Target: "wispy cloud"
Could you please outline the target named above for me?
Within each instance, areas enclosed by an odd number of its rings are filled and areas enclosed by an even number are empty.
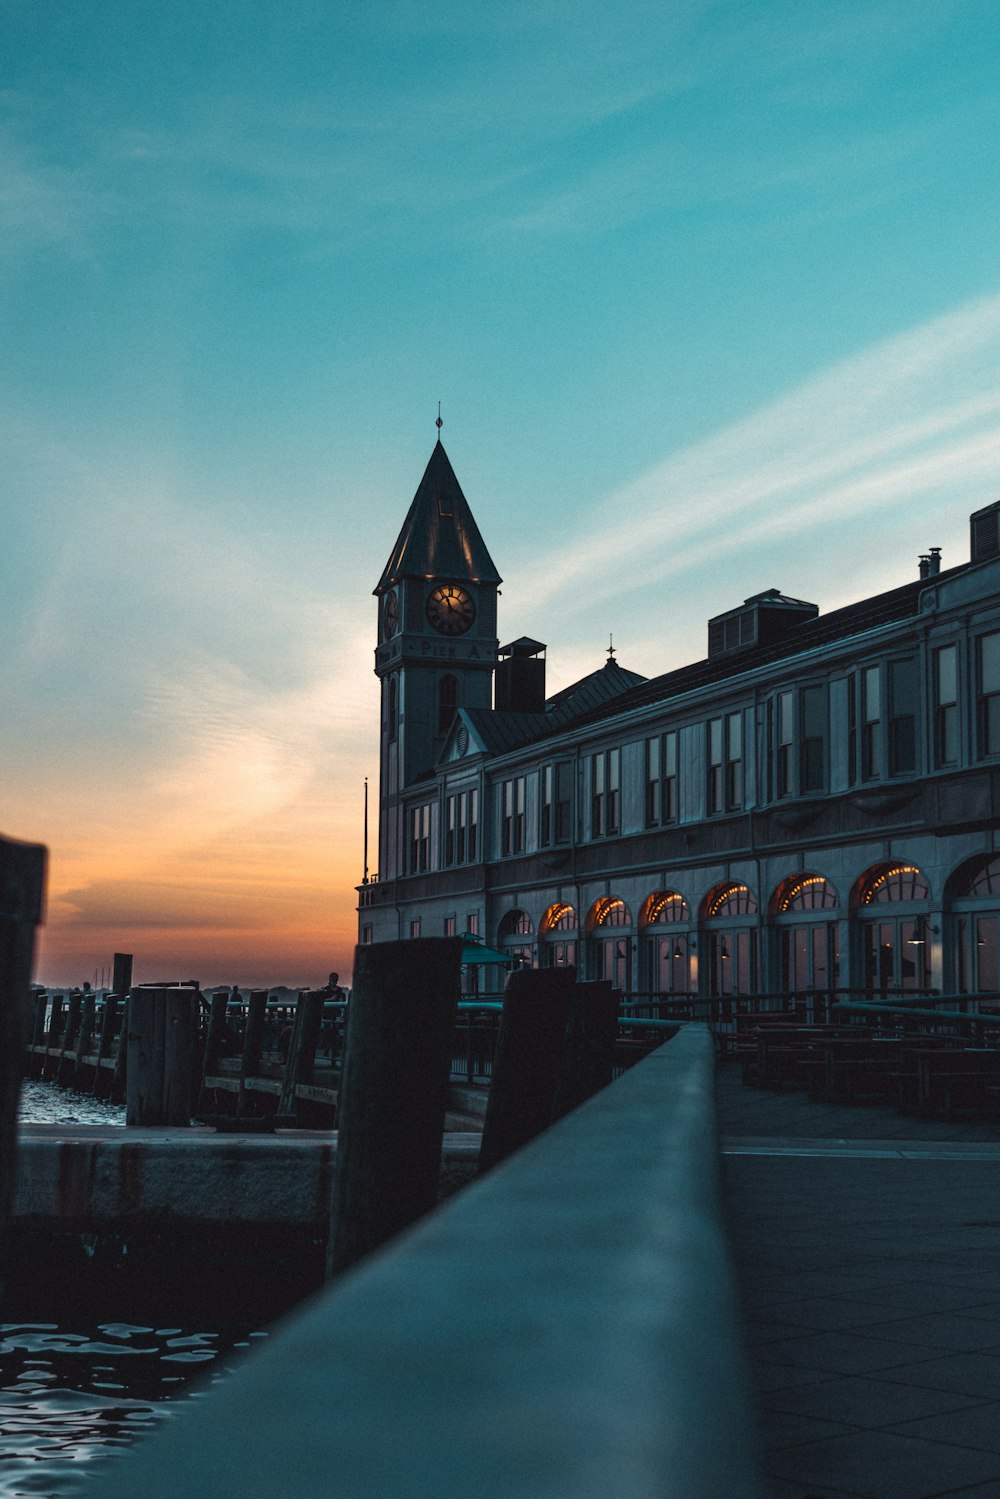
[[[790,550],[807,535],[812,548],[839,544],[843,555],[851,553],[854,517],[909,524],[915,508],[932,497],[946,522],[957,500],[970,509],[1000,493],[1000,294],[978,300],[843,361],[768,407],[668,459],[605,500],[580,541],[541,563],[528,560],[509,590],[570,616],[591,609],[597,601],[620,597],[628,586],[678,578],[712,562],[745,555],[747,548],[780,540]],[[855,586],[866,566],[884,565],[884,559],[856,557]]]

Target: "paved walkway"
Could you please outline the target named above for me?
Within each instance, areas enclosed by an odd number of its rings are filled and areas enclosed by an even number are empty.
[[[853,1496],[857,1499],[1000,1499],[1000,1126],[949,1126],[908,1120],[889,1110],[812,1105],[802,1096],[741,1089],[738,1068],[720,1069],[718,1093],[726,1199],[744,1306],[772,1499]]]

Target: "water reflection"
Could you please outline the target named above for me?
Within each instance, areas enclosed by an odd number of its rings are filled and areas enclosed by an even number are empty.
[[[156,1328],[121,1322],[102,1323],[81,1332],[65,1330],[53,1322],[13,1322],[0,1325],[0,1498],[58,1499],[79,1493],[93,1461],[126,1449],[140,1433],[168,1413],[167,1401],[198,1395],[198,1389],[227,1375],[239,1353],[265,1334],[238,1329],[197,1333],[178,1326]]]
[[[125,1125],[125,1107],[36,1080],[26,1079],[22,1081],[19,1114],[21,1123],[104,1125]]]

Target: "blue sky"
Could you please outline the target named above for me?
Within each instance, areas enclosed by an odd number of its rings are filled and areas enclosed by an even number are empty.
[[[830,607],[914,576],[917,553],[941,544],[947,564],[965,558],[967,513],[1000,495],[1000,67],[997,12],[987,3],[755,4],[278,4],[42,6],[7,0],[0,77],[0,307],[4,349],[0,441],[5,586],[0,597],[2,830],[51,844],[50,917],[42,945],[43,977],[80,979],[122,945],[163,964],[198,953],[204,980],[248,977],[262,950],[290,981],[350,966],[352,883],[360,868],[360,778],[375,770],[374,605],[370,595],[431,449],[440,398],[448,451],[504,579],[501,633],[546,639],[554,688],[598,664],[611,629],[624,664],[650,674],[703,654],[707,617],[770,585]]]

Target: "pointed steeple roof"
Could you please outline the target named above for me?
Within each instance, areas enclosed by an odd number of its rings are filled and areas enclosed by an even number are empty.
[[[498,584],[502,581],[489,554],[440,439],[436,444],[385,569],[374,593],[381,594],[402,577],[431,577],[449,580]]]

